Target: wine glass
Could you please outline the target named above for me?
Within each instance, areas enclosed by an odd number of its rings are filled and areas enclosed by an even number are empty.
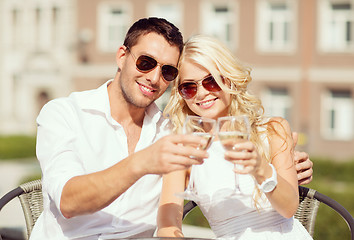
[[[238,151],[235,147],[236,144],[244,142],[249,140],[251,132],[251,129],[248,117],[245,115],[240,115],[236,116],[231,116],[221,117],[217,119],[217,125],[218,137],[222,146],[223,146],[226,151]],[[242,194],[239,184],[238,174],[235,173],[235,194]],[[235,164],[234,165],[235,169],[243,167],[242,166]]]
[[[183,134],[191,134],[203,137],[206,141],[206,144],[202,145],[195,145],[194,147],[198,149],[207,150],[210,146],[214,138],[216,129],[216,120],[203,117],[195,116],[188,115],[184,123],[183,128]],[[199,199],[196,191],[194,187],[194,179],[192,175],[193,171],[191,170],[190,181],[185,191],[181,193],[176,193],[177,196],[190,200],[195,201]],[[193,156],[190,157],[193,158]]]

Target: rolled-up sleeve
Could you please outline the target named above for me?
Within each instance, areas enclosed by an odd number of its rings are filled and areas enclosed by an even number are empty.
[[[42,173],[43,192],[48,194],[49,196],[54,202],[60,213],[60,201],[63,188],[67,181],[73,177],[84,174],[84,169],[82,164],[82,160],[78,158],[77,154],[74,150],[77,143],[77,131],[78,119],[75,107],[67,102],[58,99],[50,102],[43,107],[37,119],[37,143],[36,147],[37,157],[41,165]]]

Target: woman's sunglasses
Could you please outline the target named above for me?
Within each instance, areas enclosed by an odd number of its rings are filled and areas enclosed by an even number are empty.
[[[197,94],[198,88],[198,84],[195,82],[185,82],[181,84],[178,87],[179,94],[183,97],[181,98],[188,99],[192,98]],[[201,81],[203,87],[207,90],[211,92],[217,92],[222,90],[218,84],[217,83],[213,76],[209,75],[211,76],[208,76]]]
[[[127,48],[130,52],[136,62],[136,68],[141,72],[146,73],[153,70],[157,65],[161,65],[161,70],[163,78],[167,81],[172,81],[176,78],[178,74],[178,70],[176,67],[169,65],[164,65],[160,63],[159,63],[153,58],[149,56],[145,55],[140,55],[137,59],[135,56],[129,48],[127,46]]]

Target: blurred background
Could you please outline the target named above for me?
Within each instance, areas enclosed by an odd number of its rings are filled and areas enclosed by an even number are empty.
[[[202,33],[215,36],[227,44],[238,58],[252,68],[253,82],[249,90],[262,99],[266,115],[285,117],[299,134],[298,150],[308,151],[314,164],[314,180],[309,186],[321,191],[340,202],[354,215],[354,17],[354,0],[0,0],[0,192],[1,196],[23,181],[40,177],[40,169],[35,157],[36,118],[43,105],[51,99],[66,96],[71,92],[95,88],[114,77],[117,67],[115,61],[116,50],[123,42],[126,31],[133,22],[142,17],[153,16],[163,17],[174,23],[181,31],[185,39],[194,34]],[[347,234],[346,226],[328,212],[319,210],[323,217],[318,220],[320,231],[316,231],[319,239],[342,239],[339,234]],[[15,209],[9,208],[0,213],[0,228],[4,226],[23,228]],[[196,217],[191,217],[190,224],[208,226],[196,210]],[[167,91],[157,102],[162,110],[169,96]]]

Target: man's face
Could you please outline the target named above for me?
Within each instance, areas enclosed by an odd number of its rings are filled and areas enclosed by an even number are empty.
[[[161,96],[166,90],[170,82],[167,81],[162,77],[161,70],[162,65],[168,65],[177,66],[179,55],[179,50],[177,46],[172,46],[161,36],[155,33],[150,33],[140,37],[138,43],[125,51],[125,56],[121,60],[121,73],[119,77],[119,82],[120,88],[126,102],[140,108],[145,108]],[[146,55],[155,59],[159,63],[153,70],[146,72],[142,72],[137,69],[136,64],[136,59],[142,55]]]

